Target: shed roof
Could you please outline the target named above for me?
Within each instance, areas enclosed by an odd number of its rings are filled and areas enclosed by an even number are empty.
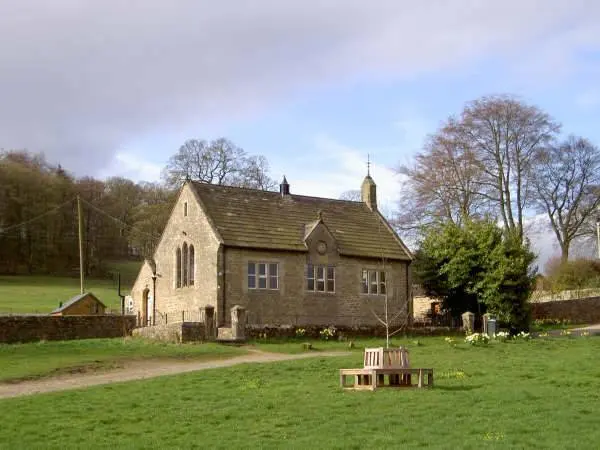
[[[89,292],[85,292],[85,293],[75,296],[70,299],[61,306],[58,308],[52,311],[51,314],[62,312],[71,306],[89,296],[90,296],[103,306],[106,307],[93,293]]]

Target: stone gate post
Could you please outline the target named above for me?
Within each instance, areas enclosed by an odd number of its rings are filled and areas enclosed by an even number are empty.
[[[207,340],[214,340],[216,337],[215,321],[214,310],[214,306],[210,305],[204,306],[204,321],[206,337]]]
[[[474,313],[468,311],[462,314],[463,329],[469,333],[473,333],[474,329],[474,321],[475,317]]]
[[[237,305],[231,308],[231,312],[232,338],[235,340],[245,340],[246,316],[246,309],[241,306]]]

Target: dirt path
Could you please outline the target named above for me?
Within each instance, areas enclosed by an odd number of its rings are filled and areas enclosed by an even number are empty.
[[[151,378],[166,375],[170,375],[216,368],[227,367],[245,363],[264,363],[320,357],[345,356],[352,354],[348,352],[316,352],[297,354],[289,354],[269,353],[256,350],[249,350],[249,354],[228,359],[199,362],[188,361],[156,360],[138,361],[129,363],[123,368],[100,373],[84,374],[71,374],[54,377],[11,384],[0,384],[0,399],[41,393],[67,390],[99,385]]]
[[[586,331],[590,333],[591,335],[595,335],[600,334],[600,324],[596,324],[594,325],[590,325],[585,327],[573,329],[572,331],[578,331],[576,332]]]

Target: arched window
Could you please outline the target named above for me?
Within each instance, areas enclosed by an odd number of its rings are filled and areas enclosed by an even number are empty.
[[[177,247],[176,254],[176,287],[179,288],[181,287],[181,249]]]
[[[194,246],[190,244],[189,251],[189,285],[192,286],[194,285],[195,273],[195,257]]]
[[[183,243],[182,258],[182,285],[187,287],[188,283],[188,265],[189,261],[188,256],[188,248],[187,243]]]

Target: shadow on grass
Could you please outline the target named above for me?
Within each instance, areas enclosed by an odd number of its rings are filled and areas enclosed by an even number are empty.
[[[482,388],[485,385],[471,385],[449,386],[442,386],[436,385],[432,388],[435,390],[454,391],[469,391]]]

